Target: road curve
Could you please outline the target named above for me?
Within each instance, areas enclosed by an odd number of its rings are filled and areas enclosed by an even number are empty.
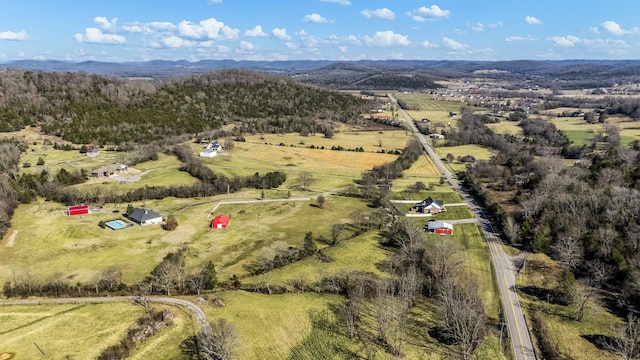
[[[176,298],[155,296],[150,296],[143,298],[136,296],[116,296],[112,297],[89,297],[67,298],[50,298],[28,299],[0,300],[0,306],[21,305],[36,305],[59,304],[80,304],[82,303],[91,304],[121,302],[139,302],[143,300],[150,302],[166,304],[184,307],[192,314],[196,321],[198,328],[198,332],[205,331],[209,329],[206,313],[198,306],[192,302],[185,300]]]
[[[447,168],[417,128],[413,120],[404,110],[397,106],[399,114],[404,118],[407,127],[415,133],[416,137],[422,145],[437,167],[454,189],[458,191],[473,213],[488,243],[502,302],[504,319],[512,344],[515,360],[535,360],[536,356],[533,347],[529,330],[518,298],[516,282],[517,269],[512,258],[505,253],[490,221],[470,195],[461,187],[459,182]],[[397,104],[396,98],[389,94],[391,101]]]

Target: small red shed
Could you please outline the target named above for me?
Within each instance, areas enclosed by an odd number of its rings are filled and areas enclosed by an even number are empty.
[[[91,212],[89,206],[87,205],[79,205],[75,206],[72,206],[68,207],[67,212],[69,216],[90,214],[89,213]]]
[[[213,220],[211,224],[211,228],[223,229],[228,227],[229,221],[229,216],[227,215],[217,215]]]

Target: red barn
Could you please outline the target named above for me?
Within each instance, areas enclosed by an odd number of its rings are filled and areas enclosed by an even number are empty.
[[[213,220],[211,224],[211,227],[215,229],[215,228],[222,229],[227,228],[229,223],[229,216],[225,215],[217,215]]]
[[[427,225],[427,230],[430,232],[441,235],[452,235],[453,233],[453,228],[452,224],[441,221],[429,221]]]
[[[90,214],[89,213],[91,212],[88,205],[80,205],[76,206],[72,206],[68,207],[67,212],[69,216]]]

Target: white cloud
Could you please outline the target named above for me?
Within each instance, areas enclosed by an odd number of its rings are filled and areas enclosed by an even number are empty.
[[[448,18],[450,15],[450,11],[441,9],[438,5],[432,5],[428,7],[423,6],[406,14],[410,17],[415,21],[419,22],[432,21],[440,19]]]
[[[240,46],[241,50],[246,51],[250,51],[254,50],[255,46],[250,42],[246,41],[240,41]]]
[[[29,37],[28,33],[24,30],[23,30],[16,32],[12,31],[8,31],[0,32],[0,40],[7,40],[20,41],[28,39]]]
[[[465,50],[469,48],[469,46],[465,44],[456,41],[452,39],[444,36],[442,40],[446,47],[450,48],[450,49],[459,51],[460,50]]]
[[[588,30],[591,32],[595,34],[599,34],[600,32],[598,27],[592,27]]]
[[[483,24],[479,22],[477,23],[472,25],[472,30],[477,32],[481,32],[485,31],[485,28]]]
[[[321,23],[329,23],[330,21],[322,16],[316,13],[311,13],[313,14],[308,14],[304,16],[303,20],[304,22]]]
[[[186,40],[177,36],[170,36],[162,40],[162,44],[166,47],[173,48],[185,48],[206,47],[210,47],[214,44],[212,41],[198,42],[199,41]]]
[[[292,38],[286,33],[286,29],[282,28],[274,28],[272,31],[272,33],[276,38],[280,40],[288,41]]]
[[[201,21],[197,24],[187,21],[183,21],[178,24],[178,32],[180,36],[196,39],[206,38],[209,39],[223,39],[230,40],[237,39],[239,31],[238,29],[234,29],[226,25],[222,22],[218,21],[214,18],[211,18]]]
[[[216,4],[222,4],[223,2],[223,0],[208,0],[209,3]]]
[[[395,13],[389,9],[387,8],[380,8],[378,9],[370,10],[368,9],[362,10],[361,13],[363,16],[369,19],[373,18],[377,18],[390,19],[390,20],[395,19]]]
[[[336,3],[342,5],[347,6],[351,5],[351,2],[348,0],[321,0],[319,1],[330,3]]]
[[[529,25],[538,25],[542,24],[542,21],[539,19],[535,17],[531,16],[526,16],[525,18],[525,22]]]
[[[557,46],[566,47],[572,47],[581,42],[581,39],[577,37],[570,35],[566,36],[555,36],[550,38]]]
[[[606,21],[600,25],[609,33],[611,34],[620,36],[623,35],[635,34],[640,33],[640,29],[636,27],[632,28],[633,29],[627,30],[623,29],[619,24],[613,21]]]
[[[420,43],[420,45],[421,47],[426,48],[436,48],[440,47],[436,44],[432,43],[427,40],[426,40]]]
[[[123,36],[115,34],[107,34],[103,33],[101,29],[95,28],[85,28],[85,34],[75,34],[74,37],[75,41],[81,43],[109,44],[121,44],[126,42],[126,40]]]
[[[142,23],[134,22],[136,23],[125,24],[121,26],[121,29],[126,32],[133,33],[153,34],[159,32],[173,32],[178,27],[174,24],[169,22],[156,22]]]
[[[366,45],[371,46],[387,47],[400,46],[407,46],[411,44],[406,35],[396,34],[390,30],[382,31],[376,32],[373,37],[365,36],[364,40]]]
[[[94,18],[94,23],[95,23],[100,27],[105,30],[111,30],[115,28],[117,22],[117,18],[113,18],[110,22],[106,17],[99,16]]]
[[[339,46],[338,48],[341,53],[347,53],[348,51],[348,50],[347,46]]]
[[[245,36],[250,37],[265,37],[269,35],[263,31],[261,25],[257,25],[252,29],[246,30],[244,34]]]
[[[506,38],[505,37],[505,41],[510,42],[517,42],[526,40],[523,38],[525,37],[517,36],[510,36]]]
[[[296,44],[292,42],[288,41],[286,42],[285,43],[285,44],[287,48],[293,50],[293,49],[297,49],[298,48],[297,44]]]

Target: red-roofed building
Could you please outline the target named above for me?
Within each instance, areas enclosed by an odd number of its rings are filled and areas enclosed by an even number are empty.
[[[425,227],[428,232],[430,232],[441,235],[452,235],[453,233],[453,225],[449,223],[441,221],[429,221],[426,227]]]
[[[89,206],[87,205],[80,205],[76,206],[72,206],[68,207],[67,212],[69,216],[90,214],[89,213],[91,212]]]
[[[213,220],[211,224],[211,228],[223,229],[228,227],[229,221],[229,216],[225,215],[217,215]]]

